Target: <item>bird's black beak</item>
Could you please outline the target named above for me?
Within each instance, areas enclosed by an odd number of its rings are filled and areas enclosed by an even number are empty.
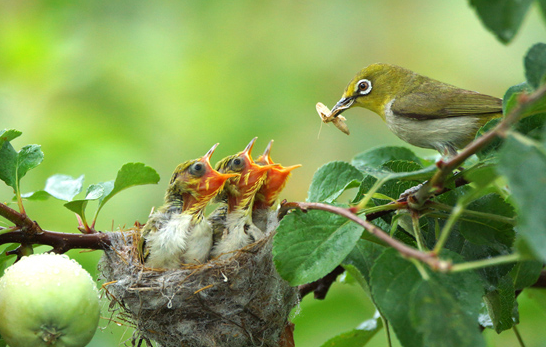
[[[354,97],[346,97],[348,98],[343,98],[337,102],[335,106],[332,109],[328,118],[334,118],[341,114],[345,110],[350,108],[354,102],[356,98]]]

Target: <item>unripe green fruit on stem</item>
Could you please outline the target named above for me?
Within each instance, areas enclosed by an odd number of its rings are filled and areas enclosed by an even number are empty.
[[[97,329],[100,311],[97,288],[89,273],[82,268],[78,263],[64,255],[48,254],[38,254],[25,257],[7,269],[4,275],[0,280],[0,333],[10,347],[83,347],[89,343]]]

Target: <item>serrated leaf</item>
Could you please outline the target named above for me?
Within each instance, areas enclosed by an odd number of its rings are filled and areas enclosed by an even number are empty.
[[[376,303],[380,310],[392,325],[395,332],[402,345],[406,347],[421,346],[461,346],[476,347],[485,345],[478,329],[477,320],[483,290],[478,276],[471,271],[448,274],[436,273],[426,270],[430,279],[425,280],[419,273],[412,263],[402,258],[395,249],[387,249],[376,261],[371,274],[371,280],[372,292]],[[451,259],[456,263],[461,262],[461,257],[453,252],[442,252],[441,259]],[[442,333],[445,338],[442,342],[438,340]]]
[[[47,192],[43,190],[38,190],[40,191],[31,192],[23,194],[21,194],[21,197],[27,200],[36,201],[43,201],[48,199],[48,198],[52,196]],[[16,199],[15,196],[14,199]]]
[[[485,187],[495,181],[499,176],[497,172],[496,167],[497,162],[496,157],[491,158],[491,157],[475,164],[469,168],[461,172],[466,180],[475,184],[479,187]]]
[[[447,242],[446,241],[445,248],[463,256],[466,261],[480,260],[502,255],[512,254],[511,247],[499,242],[488,244],[477,245],[467,240],[460,232],[460,220],[453,227]],[[476,270],[476,273],[483,279],[486,291],[490,291],[495,289],[499,280],[511,270],[514,265],[513,263],[487,267]],[[461,186],[435,198],[448,205],[454,206],[457,201],[471,193],[473,189],[467,186]],[[435,224],[438,223],[440,230],[445,224],[445,219],[437,219],[429,218],[428,228],[424,235],[428,247],[433,248],[436,242],[435,231]]]
[[[0,173],[0,177],[7,185],[11,187],[17,192],[20,179],[25,176],[28,171],[41,163],[43,159],[43,154],[39,145],[29,145],[25,146],[17,153],[10,143],[6,141],[0,149]]]
[[[352,251],[363,232],[363,228],[339,215],[323,211],[311,210],[306,213],[296,210],[284,217],[279,226],[273,242],[273,258],[279,274],[292,285],[298,285],[315,281],[332,271]]]
[[[0,148],[2,147],[5,142],[9,142],[18,137],[22,134],[22,132],[18,130],[14,129],[5,129],[0,132]]]
[[[342,266],[351,265],[357,268],[368,284],[370,280],[370,273],[373,266],[376,260],[382,253],[387,247],[368,241],[369,240],[360,239],[356,244],[354,248],[344,260],[343,259]]]
[[[103,207],[105,203],[118,193],[123,190],[133,186],[148,184],[157,184],[160,179],[159,175],[153,168],[146,166],[142,163],[126,163],[122,167],[118,172],[118,174],[112,186],[110,181],[102,183],[105,195],[99,201],[99,206],[97,212]]]
[[[499,243],[511,247],[514,241],[515,233],[513,225],[502,221],[476,217],[472,216],[465,216],[461,218],[459,229],[464,237],[471,242],[478,245],[492,245]],[[512,207],[499,196],[495,194],[488,194],[475,200],[467,206],[466,210],[492,214],[511,218],[514,217],[514,212]]]
[[[82,219],[85,218],[85,209],[87,205],[89,200],[75,200],[64,204],[65,207],[79,215]]]
[[[42,161],[44,156],[40,145],[26,145],[19,151],[18,156],[17,179],[20,180],[30,170],[34,168],[39,165]]]
[[[420,164],[420,159],[409,149],[404,147],[386,146],[373,148],[357,155],[352,159],[351,164],[360,169],[364,167],[378,168],[387,162],[395,160],[401,160],[415,162]]]
[[[72,177],[67,175],[58,174],[52,176],[47,179],[46,184],[44,190],[52,196],[58,199],[66,201],[71,201],[77,194],[81,192],[83,184],[84,178],[84,174],[77,178]]]
[[[456,297],[439,283],[431,279],[431,280],[419,282],[412,290],[410,299],[411,301],[411,311],[410,313],[413,326],[416,330],[422,333],[424,342],[423,346],[454,347],[474,347],[485,346],[485,342],[478,329],[477,321],[467,314],[459,304]]]
[[[519,236],[525,239],[535,254],[546,261],[546,215],[543,208],[546,204],[546,161],[546,150],[543,145],[517,134],[509,134],[499,153],[499,172],[507,178],[514,201],[519,208],[518,225]]]
[[[423,281],[418,271],[412,263],[402,258],[396,250],[392,249],[386,249],[376,261],[371,273],[371,285],[374,301],[382,313],[388,320],[391,324],[399,340],[404,347],[422,347],[424,342],[422,333],[418,331],[412,326],[409,314],[410,308],[410,292],[413,287]]]
[[[512,86],[506,91],[503,97],[503,114],[506,115],[518,104],[518,99],[521,94],[528,94],[532,92],[532,88],[525,82]]]
[[[343,333],[329,340],[320,346],[322,347],[360,347],[364,346],[375,336],[377,332],[381,330],[383,326],[381,319],[377,316],[360,324],[357,328],[348,332]]]
[[[93,184],[88,187],[85,198],[71,201],[63,205],[70,210],[76,213],[85,221],[85,210],[89,201],[95,200],[99,199],[105,195],[105,188],[104,184]],[[111,185],[113,188],[113,181]]]
[[[88,188],[86,192],[85,200],[95,200],[100,198],[105,195],[105,185],[103,184],[93,184],[88,187]],[[110,185],[106,186],[106,189],[109,189],[110,192],[113,188],[113,180]],[[111,182],[106,182],[109,183]]]
[[[524,17],[528,10],[532,0],[471,0],[470,2],[471,6],[475,7],[478,15],[485,27],[492,31],[501,42],[506,43],[510,42],[517,32],[522,23]]]
[[[314,202],[324,202],[331,203],[348,188],[357,187],[363,176],[361,172],[353,166],[348,163],[340,161],[335,161],[326,164],[319,168],[315,173],[313,177],[312,182],[309,188],[307,201]]]
[[[510,329],[514,326],[515,320],[514,314],[517,314],[515,295],[514,285],[510,276],[506,274],[499,282],[497,289],[488,293],[484,297],[484,301],[490,318],[494,329],[498,333]]]
[[[542,16],[544,21],[546,21],[546,0],[538,0],[538,4],[541,11]]]
[[[541,261],[521,261],[523,262],[518,262],[510,272],[514,285],[515,290],[521,290],[532,285],[536,283],[544,266]]]
[[[366,167],[362,168],[362,172],[379,179],[396,180],[415,181],[423,181],[432,177],[437,169],[434,165],[429,166],[425,168],[421,168],[417,169],[418,164],[414,162],[402,161],[393,161],[390,163],[397,163],[390,167],[389,167],[387,163],[380,168],[374,168]],[[392,171],[396,168],[401,171]]]
[[[384,195],[390,198],[384,200],[375,198],[374,199],[378,204],[382,203],[386,203],[399,198],[399,196],[407,190],[419,184],[420,180],[408,180],[404,179],[400,180],[394,179],[388,179],[376,192]],[[411,172],[419,171],[422,166],[418,163],[400,160],[386,162],[377,170],[381,170],[386,173],[388,172],[390,176],[388,177],[395,177],[399,174],[406,175],[411,174]],[[355,203],[361,200],[373,186],[377,180],[373,175],[366,175],[362,181],[358,192],[353,201]]]
[[[536,89],[545,82],[546,72],[546,44],[542,43],[537,43],[531,47],[525,57],[524,62],[526,78],[529,85]]]

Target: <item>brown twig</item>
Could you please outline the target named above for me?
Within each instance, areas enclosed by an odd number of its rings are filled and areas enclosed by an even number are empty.
[[[313,210],[321,210],[337,214],[346,218],[358,224],[368,231],[368,232],[398,251],[403,256],[416,259],[428,265],[433,269],[437,269],[443,271],[449,270],[450,264],[437,258],[434,254],[422,252],[403,243],[391,237],[385,232],[370,222],[362,219],[348,209],[321,203],[291,202],[283,203],[281,208],[296,209],[301,209],[302,211]]]
[[[12,243],[27,244],[38,244],[52,246],[55,253],[64,253],[71,249],[99,249],[103,250],[108,249],[111,244],[109,233],[80,234],[76,234],[59,232],[42,230],[42,232],[31,234],[20,231],[15,231],[6,233],[0,235],[0,244]]]
[[[336,281],[337,277],[342,274],[345,270],[342,266],[338,266],[328,274],[322,278],[316,281],[298,286],[299,294],[301,298],[314,291],[314,298],[321,300],[325,299],[327,293],[332,283]]]
[[[53,247],[52,251],[56,253],[64,253],[71,249],[106,249],[111,245],[109,234],[104,233],[82,234],[75,234],[43,230],[37,222],[33,221],[25,214],[20,213],[4,204],[0,203],[0,215],[15,224],[17,228],[10,228],[11,231],[0,235],[0,244],[13,243],[18,243],[24,246],[35,244],[48,245]],[[21,255],[18,250],[13,254]]]

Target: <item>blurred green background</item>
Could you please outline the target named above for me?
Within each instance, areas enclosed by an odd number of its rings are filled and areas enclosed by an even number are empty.
[[[179,162],[203,155],[214,143],[220,142],[213,161],[242,150],[252,137],[259,136],[255,151],[260,153],[271,138],[275,140],[272,159],[286,165],[301,163],[303,167],[295,171],[282,196],[290,200],[304,200],[312,175],[318,167],[332,160],[349,160],[356,154],[377,145],[402,145],[376,115],[362,109],[345,112],[352,135],[346,136],[329,124],[322,127],[314,105],[320,101],[332,107],[355,72],[373,62],[390,62],[457,86],[501,97],[507,88],[524,80],[522,57],[532,44],[545,39],[546,30],[537,8],[531,10],[514,42],[505,47],[483,28],[467,1],[407,0],[294,2],[290,1],[64,1],[0,0],[0,128],[18,128],[24,134],[12,143],[18,149],[28,143],[42,144],[45,161],[23,179],[23,192],[42,189],[47,177],[59,173],[86,177],[86,185],[114,179],[117,171],[125,162],[142,162],[156,169],[162,178],[158,186],[137,187],[122,193],[107,204],[98,221],[97,229],[106,230],[145,221],[152,206],[160,205],[168,177]],[[373,315],[374,309],[358,287],[337,282],[324,302],[306,297],[294,316],[296,345],[300,347],[317,346],[336,334],[352,329]],[[27,211],[44,229],[76,232],[76,218],[58,201],[26,203]],[[545,311],[524,293],[520,298],[521,332],[528,346],[546,346],[543,338]],[[105,309],[100,329],[90,346],[117,346],[125,343],[133,336],[131,328],[108,321],[109,315]],[[487,331],[488,346],[514,346],[517,342],[511,330],[500,335]],[[94,274],[101,252],[69,252]],[[11,200],[11,190],[0,186],[0,201]],[[377,335],[370,346],[385,346],[384,334]],[[434,155],[434,151],[416,150],[419,154]]]

